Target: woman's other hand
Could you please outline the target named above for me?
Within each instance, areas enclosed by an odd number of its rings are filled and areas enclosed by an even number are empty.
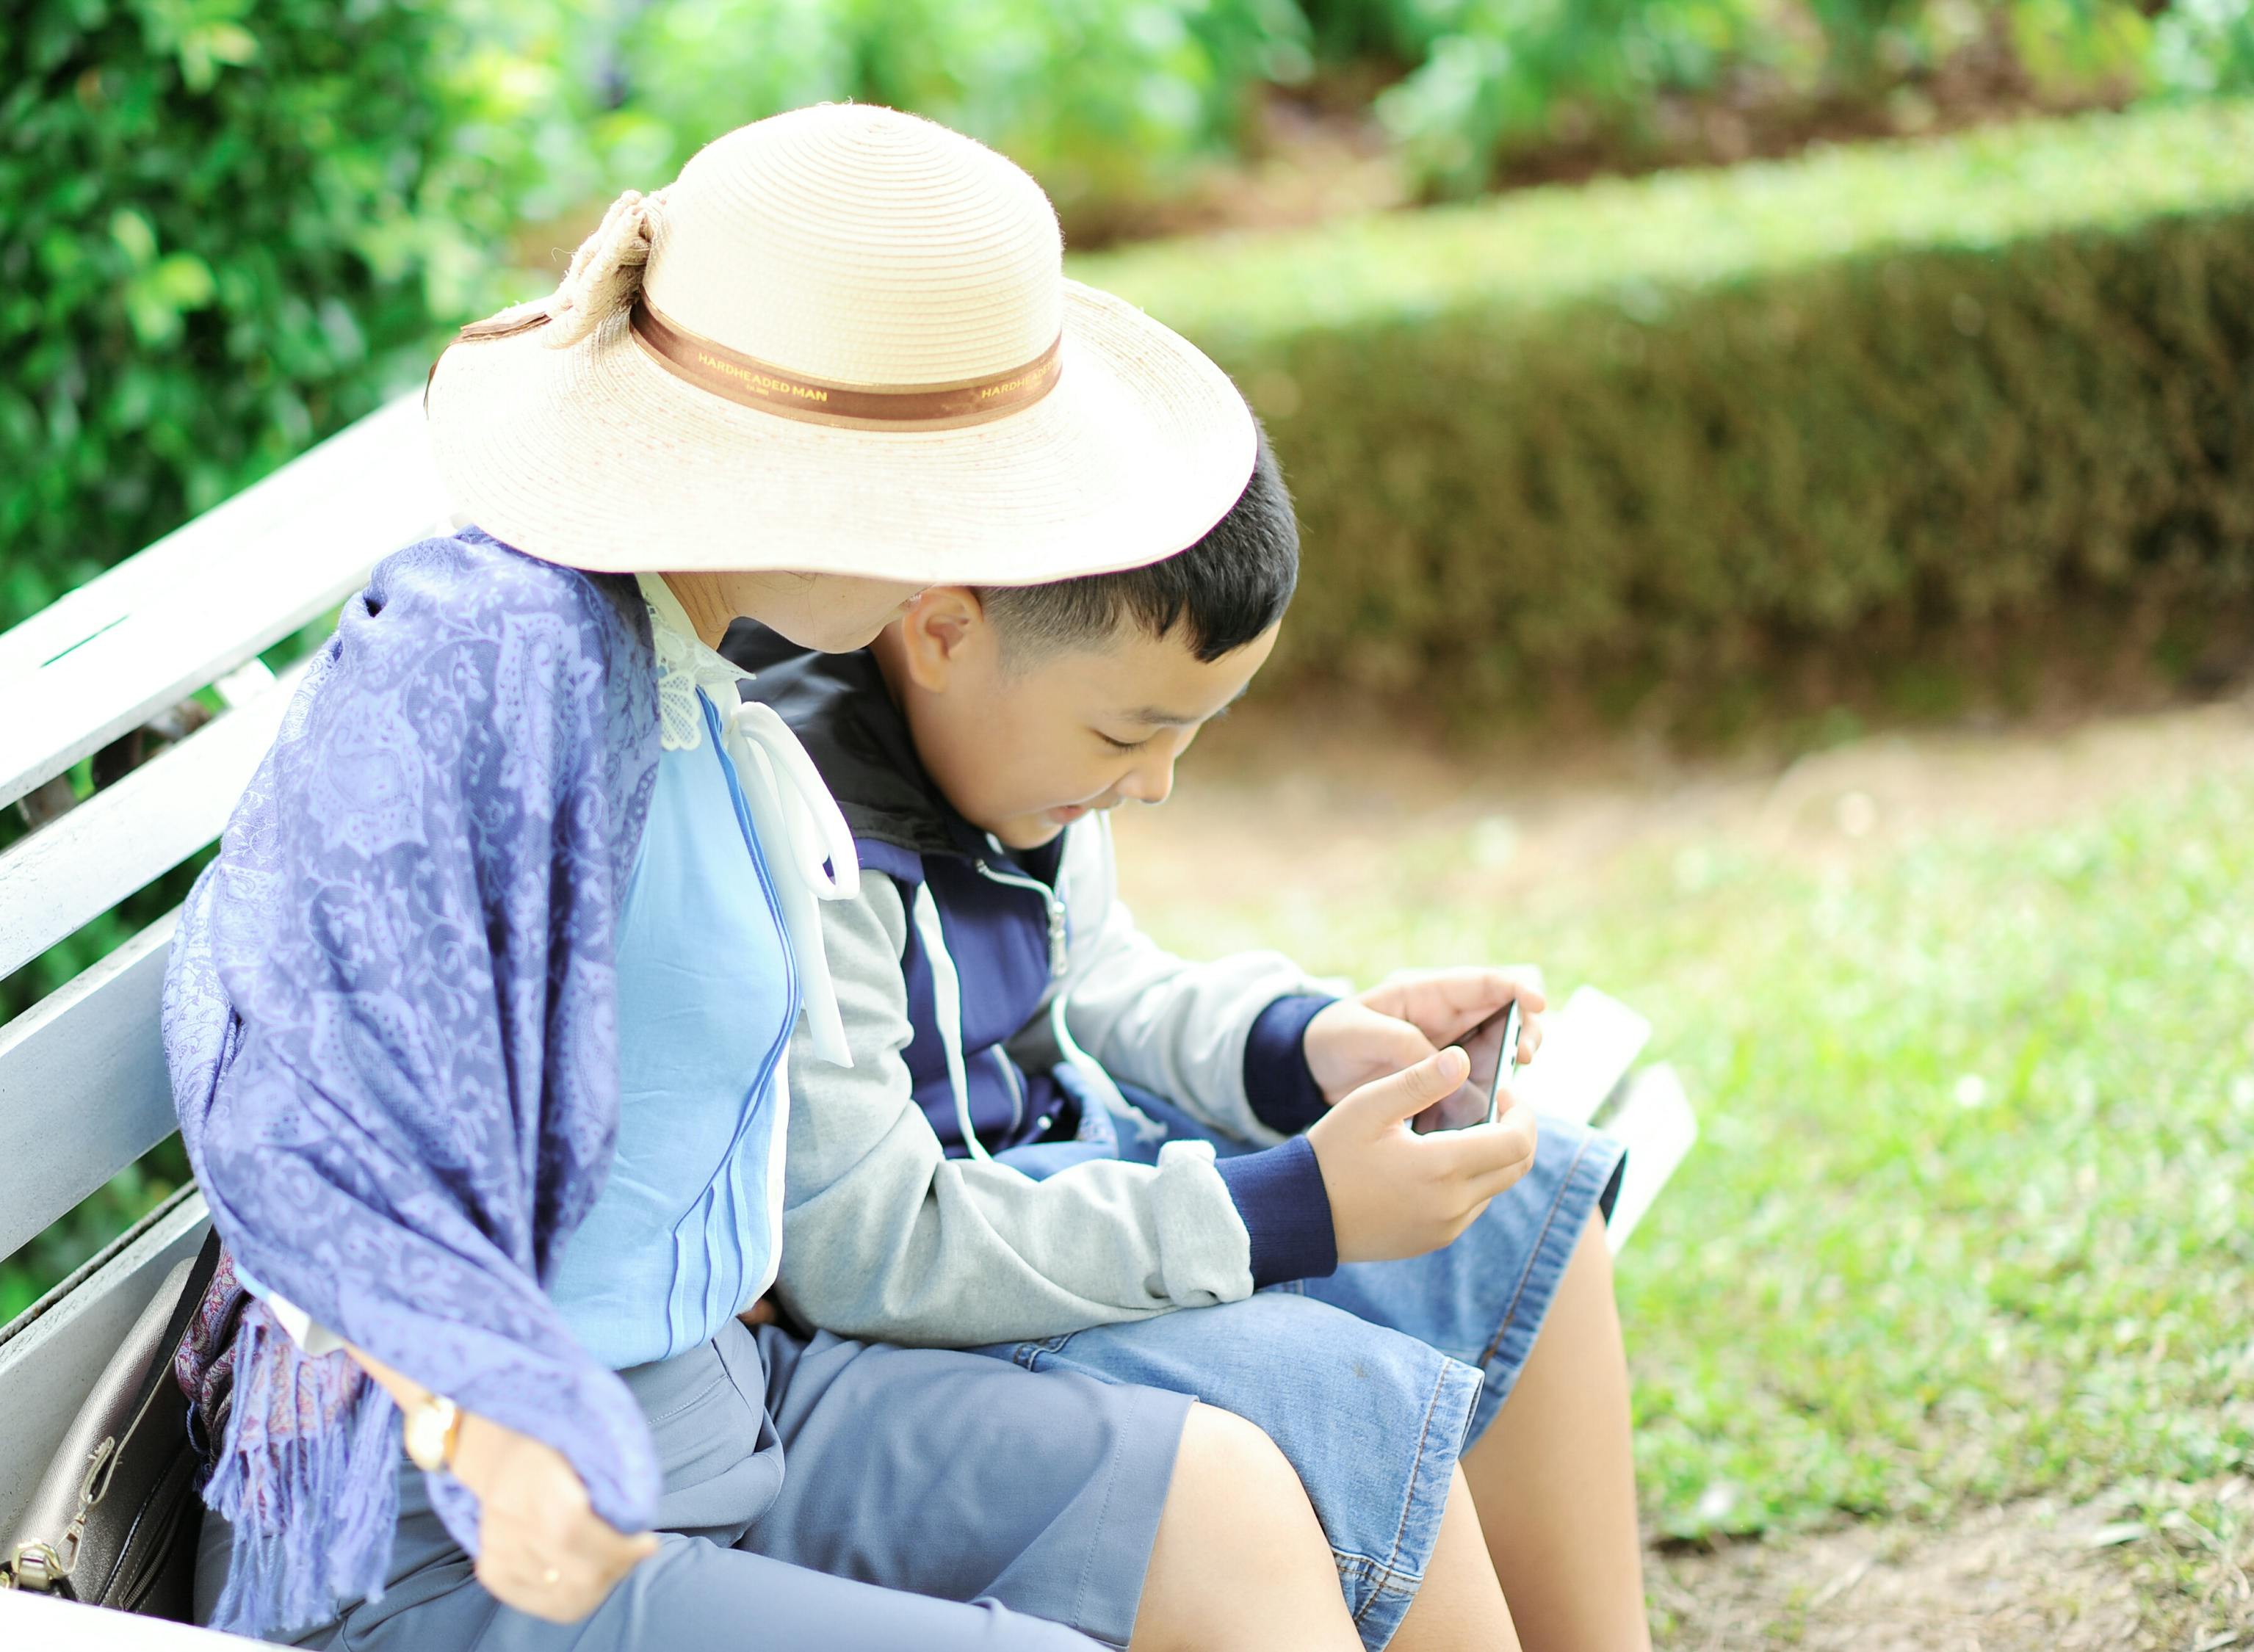
[[[598,1607],[620,1579],[658,1545],[654,1533],[627,1537],[594,1513],[583,1482],[565,1458],[552,1447],[483,1417],[463,1412],[447,1467],[478,1498],[480,1507],[479,1579],[497,1600],[526,1614],[559,1623],[577,1622]],[[346,1350],[405,1412],[428,1394],[423,1385],[349,1343]]]
[[[496,1599],[526,1614],[560,1624],[578,1621],[599,1606],[620,1580],[658,1545],[654,1533],[627,1537],[593,1512],[584,1484],[565,1458],[548,1445],[486,1418],[466,1414],[461,1422],[452,1471],[479,1497],[481,1534],[475,1575]]]

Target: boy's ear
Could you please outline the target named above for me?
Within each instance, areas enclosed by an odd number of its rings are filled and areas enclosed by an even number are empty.
[[[910,603],[900,621],[902,661],[914,682],[928,692],[941,692],[972,651],[983,642],[990,645],[984,605],[975,589],[958,585],[929,588]]]

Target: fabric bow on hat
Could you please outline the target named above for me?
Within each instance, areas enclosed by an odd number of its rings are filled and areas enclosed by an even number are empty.
[[[542,341],[550,349],[567,349],[586,338],[604,320],[631,307],[640,296],[664,192],[648,193],[628,189],[610,206],[597,229],[578,248],[556,290],[546,297],[512,307],[460,330],[463,341],[507,337],[536,327],[550,328]]]

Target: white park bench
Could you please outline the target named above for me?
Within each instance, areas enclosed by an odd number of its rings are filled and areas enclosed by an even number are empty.
[[[416,396],[402,398],[0,636],[0,804],[46,822],[0,854],[0,978],[41,954],[213,842],[274,735],[298,673],[272,674],[256,657],[351,596],[379,558],[433,530],[444,516]],[[168,914],[0,1029],[0,1258],[10,1254],[176,1130],[159,1035],[159,995],[174,917]],[[164,1202],[0,1331],[0,1542],[7,1542],[89,1391],[170,1271],[198,1249],[208,1226],[203,1201],[191,1186]],[[1605,1121],[1634,1147],[1612,1234],[1617,1250],[1688,1147],[1695,1130],[1680,1087],[1664,1066],[1629,1070],[1648,1028],[1602,995],[1581,994],[1559,1016],[1549,1055],[1527,1073],[1545,1106]],[[150,1649],[220,1644],[228,1637],[0,1588],[0,1649]],[[178,728],[178,707],[208,687],[226,708],[80,802],[66,777],[77,763],[146,728]]]

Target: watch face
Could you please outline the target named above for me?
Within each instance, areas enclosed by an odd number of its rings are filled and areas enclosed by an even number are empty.
[[[444,1467],[447,1438],[452,1427],[455,1408],[452,1403],[432,1395],[405,1412],[402,1425],[402,1437],[407,1453],[416,1465],[427,1472],[436,1472]]]

